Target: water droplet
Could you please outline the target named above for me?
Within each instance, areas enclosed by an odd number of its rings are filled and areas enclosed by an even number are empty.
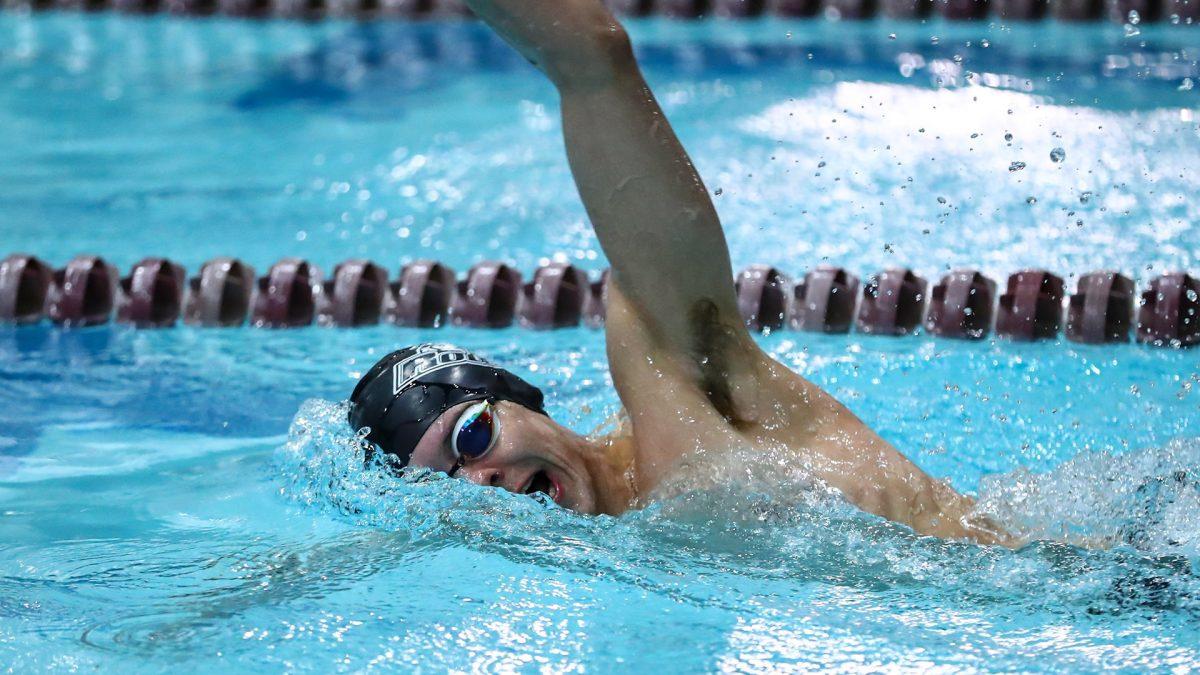
[[[894,248],[892,244],[890,243],[885,243],[883,246],[883,250],[888,253],[894,253]]]
[[[1005,133],[1004,138],[1005,142],[1011,142],[1013,139],[1013,134],[1011,133]]]
[[[1027,166],[1025,162],[1015,161],[1010,163],[1009,170],[1011,172],[1015,172],[1023,170]]]
[[[1060,163],[1065,160],[1066,155],[1065,150],[1061,147],[1056,147],[1050,151],[1050,156],[1051,160],[1056,163]]]
[[[1036,197],[1034,196],[1028,196],[1026,199],[1026,203],[1032,205],[1032,204],[1036,204],[1038,201]]]
[[[1130,38],[1135,37],[1140,35],[1140,29],[1138,29],[1136,25],[1132,24],[1125,24],[1124,31],[1125,37]]]
[[[1138,25],[1140,22],[1140,15],[1138,11],[1134,10],[1130,10],[1128,14],[1128,23],[1134,25]]]
[[[938,196],[937,199],[938,203],[942,204],[946,204],[947,202],[946,198],[942,196]]]
[[[1090,201],[1093,195],[1092,191],[1085,191],[1080,194],[1079,201],[1086,204]]]
[[[990,47],[990,41],[986,39],[980,40],[980,44],[982,48],[986,48]]]
[[[931,44],[935,44],[934,45],[938,44],[940,40],[938,36],[932,36],[930,40]]]
[[[1189,301],[1196,302],[1200,296],[1198,296],[1197,291],[1190,289],[1185,293]]]
[[[1188,91],[1193,89],[1195,85],[1193,79],[1187,76],[1182,82],[1178,88],[1181,91]]]
[[[723,188],[718,188],[714,191],[715,196],[722,196],[723,194]]]
[[[826,166],[826,162],[824,161],[820,161],[818,164],[818,168],[822,168]]]
[[[893,40],[897,39],[897,34],[895,33],[891,33],[888,35],[888,39]]]

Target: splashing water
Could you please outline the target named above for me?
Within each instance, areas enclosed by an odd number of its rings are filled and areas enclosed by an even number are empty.
[[[1200,620],[1200,577],[1196,577],[1200,484],[1190,474],[1200,468],[1200,444],[1182,444],[1119,456],[1085,455],[1041,476],[1022,470],[985,481],[979,508],[1000,522],[1033,538],[1089,540],[1091,549],[1040,540],[1016,552],[917,536],[909,529],[861,512],[795,473],[780,471],[777,457],[755,463],[749,453],[713,462],[712,471],[676,484],[648,508],[617,517],[577,515],[547,502],[425,472],[399,476],[380,466],[363,468],[362,442],[346,427],[344,405],[314,400],[303,405],[277,458],[289,498],[335,513],[355,525],[402,533],[411,546],[459,547],[499,554],[528,564],[610,577],[685,601],[710,602],[709,590],[689,581],[719,571],[734,588],[739,578],[780,581],[783,595],[800,593],[807,584],[895,592],[902,606],[930,593],[960,612],[973,602],[1010,604],[1031,611],[1101,614],[1129,608],[1176,612],[1180,621]],[[728,609],[741,613],[749,608],[727,598]]]
[[[1174,442],[1163,448],[1123,454],[1093,453],[1080,455],[1043,475],[1021,469],[1009,474],[984,479],[979,509],[1029,537],[1047,539],[1063,538],[1103,546],[1129,545],[1150,554],[1182,556],[1194,566],[1200,561],[1200,442]]]

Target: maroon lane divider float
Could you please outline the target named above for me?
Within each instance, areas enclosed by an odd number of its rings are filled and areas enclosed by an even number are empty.
[[[231,257],[208,260],[190,280],[181,266],[165,258],[147,258],[135,264],[124,278],[100,256],[77,256],[59,270],[32,255],[14,254],[0,261],[0,325],[28,325],[47,320],[64,327],[83,327],[116,322],[140,329],[173,327],[182,321],[190,326],[288,328],[308,326],[353,327],[387,324],[430,329],[449,323],[461,327],[502,329],[514,326],[542,330],[604,325],[610,272],[606,269],[594,278],[570,263],[544,263],[526,280],[520,271],[500,261],[477,262],[460,280],[453,269],[432,259],[407,263],[392,282],[386,269],[370,260],[346,260],[335,267],[329,280],[309,261],[285,257],[258,278],[253,267]],[[735,277],[737,307],[748,328],[762,333],[789,329],[841,335],[854,328],[862,334],[901,336],[924,330],[939,338],[979,340],[991,334],[1017,341],[1065,338],[1083,344],[1127,343],[1134,332],[1139,342],[1157,346],[1185,347],[1200,344],[1200,280],[1184,272],[1167,273],[1150,280],[1140,294],[1132,279],[1116,271],[1098,271],[1079,276],[1075,292],[1068,297],[1063,278],[1043,269],[1020,270],[1009,277],[1001,295],[996,282],[974,268],[951,271],[933,286],[909,268],[889,268],[868,277],[865,283],[847,269],[823,265],[809,271],[796,283],[782,269],[752,264]]]
[[[1006,293],[1000,296],[997,311],[996,330],[999,335],[1021,341],[1031,341],[1057,337],[1061,326],[1064,292],[1064,282],[1060,277],[1043,270],[1026,270],[1014,274],[1009,278]]]
[[[54,277],[54,271],[40,260],[32,256],[15,254],[0,262],[0,323],[15,324],[31,324],[43,320],[50,287]]]
[[[792,303],[789,297],[793,292],[793,287],[788,277],[774,267],[763,265],[752,265],[741,272],[735,282],[739,310],[748,327],[755,331],[778,330],[787,326],[791,318]]]
[[[1119,342],[1128,342],[1131,329],[1135,287],[1133,281],[1118,272],[1094,272],[1080,276],[1077,292],[1069,299],[1066,331],[1068,339],[1081,343],[1096,344]]]
[[[290,328],[311,325],[315,317],[316,303],[315,298],[322,287],[320,270],[302,259],[286,258],[273,265],[267,275],[258,279],[256,292],[252,306],[252,323],[255,327],[268,328]]]
[[[981,339],[987,336],[991,327],[995,303],[996,283],[976,270],[967,269],[955,271],[945,276],[932,290],[929,311],[924,325],[935,336],[962,339]]]
[[[540,267],[535,271],[532,282],[525,284],[517,312],[522,326],[537,329],[548,329],[574,327],[580,324],[590,292],[590,283],[586,274],[572,265],[561,263],[552,263]]]
[[[67,327],[82,327],[109,323],[114,308],[118,275],[117,271],[101,258],[94,256],[77,256],[63,268],[54,273],[46,302],[46,313],[52,322]]]
[[[453,270],[435,261],[420,260],[404,266],[400,273],[400,280],[391,286],[394,303],[389,318],[397,325],[409,327],[434,327],[442,324],[447,318],[456,289],[456,276]]]
[[[1165,345],[1192,346],[1200,343],[1200,281],[1185,273],[1164,274],[1153,280],[1149,288],[1142,293],[1142,305],[1139,309],[1137,336],[1139,341],[1160,346]]]
[[[899,336],[910,334],[920,327],[925,312],[927,292],[927,282],[909,269],[887,269],[870,278],[864,287],[857,323],[858,330],[863,333]]]
[[[235,259],[222,257],[211,260],[203,265],[198,276],[188,280],[188,294],[184,309],[185,322],[190,325],[206,327],[236,327],[244,324],[250,307],[256,281],[255,269]]]
[[[172,328],[179,319],[183,306],[186,273],[182,267],[164,258],[147,258],[134,265],[130,275],[120,281],[118,286],[117,315],[118,322],[132,325],[138,328]]]
[[[795,287],[791,326],[800,331],[828,333],[847,333],[854,320],[860,281],[856,276],[842,268],[829,266],[820,266],[805,275],[802,282]]]
[[[459,282],[451,307],[451,321],[454,325],[476,328],[506,328],[513,324],[518,300],[522,293],[522,276],[520,272],[501,262],[489,261],[474,265],[463,281]]]
[[[320,292],[316,296],[317,323],[322,326],[353,327],[378,324],[388,308],[388,302],[391,291],[388,280],[388,273],[382,268],[367,260],[349,260],[338,265],[335,269],[333,279],[325,281]]]

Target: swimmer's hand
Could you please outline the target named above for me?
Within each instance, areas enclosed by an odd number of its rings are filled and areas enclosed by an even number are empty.
[[[472,10],[527,59],[541,70],[559,88],[588,86],[602,83],[620,74],[624,66],[633,62],[632,50],[626,33],[601,0],[466,0]]]

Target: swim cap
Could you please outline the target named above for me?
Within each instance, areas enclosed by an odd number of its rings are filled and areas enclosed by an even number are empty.
[[[466,350],[448,344],[422,344],[395,351],[382,358],[361,378],[350,397],[349,422],[354,429],[371,428],[366,438],[406,466],[417,445],[428,429],[446,410],[464,402],[480,400],[509,401],[544,415],[542,391],[522,379]]]

